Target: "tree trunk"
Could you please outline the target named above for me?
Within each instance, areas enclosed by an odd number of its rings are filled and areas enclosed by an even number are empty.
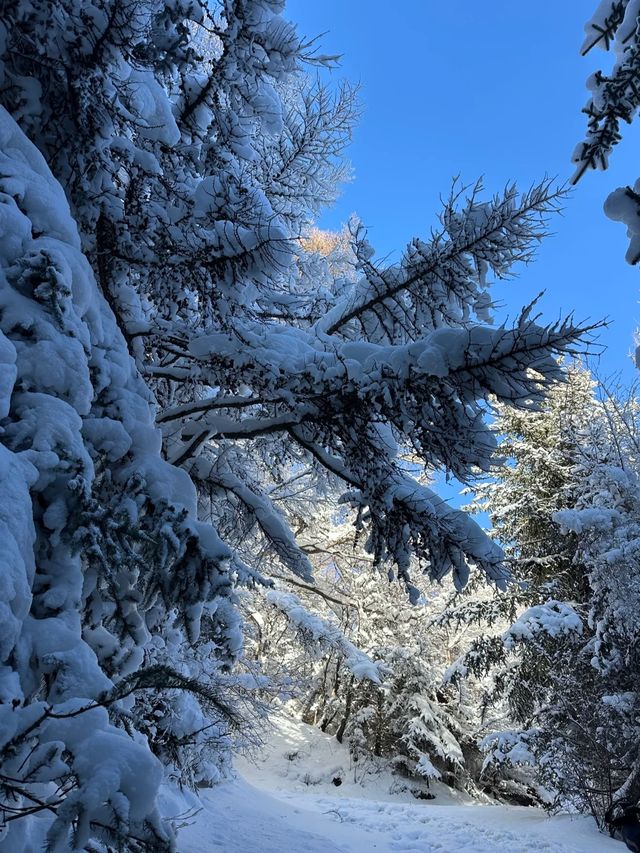
[[[350,718],[353,695],[353,686],[355,678],[352,674],[346,696],[345,711],[338,729],[336,733],[336,738],[340,744],[343,742],[344,733],[349,719]]]

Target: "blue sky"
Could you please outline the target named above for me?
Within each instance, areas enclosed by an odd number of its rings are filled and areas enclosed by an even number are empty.
[[[356,175],[336,205],[321,218],[322,227],[337,228],[355,211],[370,229],[370,238],[380,257],[399,251],[412,236],[426,235],[435,221],[440,195],[447,195],[453,175],[459,175],[467,184],[482,175],[489,194],[513,180],[524,189],[547,173],[565,182],[572,174],[571,153],[584,134],[585,116],[580,112],[587,99],[586,76],[597,68],[608,67],[611,58],[600,50],[585,58],[579,55],[584,23],[597,0],[539,0],[535,3],[492,0],[480,4],[475,0],[386,0],[288,0],[286,14],[307,37],[322,34],[322,51],[342,54],[341,66],[331,77],[360,83],[363,112],[349,154]],[[607,348],[597,367],[603,377],[620,371],[627,382],[636,377],[628,357],[635,329],[640,323],[640,269],[625,264],[625,227],[606,219],[601,208],[609,191],[638,177],[632,154],[639,142],[638,127],[630,127],[614,154],[608,172],[588,172],[551,227],[555,234],[544,242],[534,265],[520,268],[518,280],[497,284],[493,295],[504,304],[504,313],[512,316],[542,290],[547,291],[540,308],[548,320],[573,310],[578,320],[608,317],[612,325],[599,336]]]

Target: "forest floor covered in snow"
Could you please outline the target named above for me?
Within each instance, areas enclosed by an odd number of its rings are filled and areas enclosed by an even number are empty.
[[[401,853],[407,851],[455,853],[462,851],[486,853],[625,853],[624,845],[598,832],[592,819],[567,815],[549,817],[540,809],[477,803],[440,785],[431,786],[437,798],[428,801],[418,800],[392,776],[384,772],[367,774],[364,784],[354,780],[354,769],[347,750],[327,735],[283,715],[276,719],[274,732],[253,762],[243,759],[238,762],[238,778],[202,794],[200,811],[179,834],[179,853],[346,853]],[[333,780],[342,779],[338,788]]]

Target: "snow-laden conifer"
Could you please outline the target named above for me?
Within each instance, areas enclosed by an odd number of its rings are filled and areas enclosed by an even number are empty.
[[[162,765],[153,755],[153,737],[141,739],[146,710],[145,691],[175,687],[201,694],[204,703],[215,700],[215,691],[189,683],[192,673],[178,671],[183,648],[197,640],[204,602],[217,611],[216,636],[208,652],[229,666],[240,648],[239,620],[232,603],[227,550],[214,532],[197,521],[195,490],[187,475],[161,459],[161,438],[153,423],[152,398],[140,377],[85,257],[61,187],[54,181],[42,157],[4,110],[0,118],[2,141],[0,286],[3,370],[2,399],[2,553],[4,585],[2,608],[2,809],[5,826],[1,849],[40,850],[46,836],[50,850],[63,850],[84,848],[90,837],[103,836],[118,845],[137,838],[131,849],[170,849],[170,834],[159,820],[154,799],[163,775]],[[171,729],[171,720],[157,714],[154,726]]]
[[[53,755],[37,767],[54,767],[60,804],[33,803],[34,814],[50,813],[52,849],[63,849],[73,829],[77,846],[104,833],[133,848],[171,843],[155,812],[154,793],[160,768],[185,783],[213,781],[236,714],[224,698],[243,642],[231,589],[237,581],[266,584],[264,575],[286,571],[308,583],[312,566],[291,528],[300,506],[277,491],[303,470],[313,488],[339,494],[376,564],[385,564],[417,601],[410,566],[438,579],[450,572],[462,587],[472,566],[499,585],[506,579],[502,552],[465,513],[452,509],[415,475],[415,466],[447,469],[463,479],[491,466],[496,441],[485,417],[491,400],[534,409],[561,372],[555,357],[577,346],[582,330],[567,320],[545,327],[526,309],[513,326],[491,326],[491,277],[509,277],[517,263],[529,260],[561,195],[546,181],[520,196],[513,187],[484,200],[479,187],[457,191],[444,203],[438,232],[410,243],[397,265],[377,266],[362,230],[353,226],[355,275],[333,275],[328,261],[311,256],[304,242],[317,208],[335,195],[355,110],[349,88],[332,96],[305,78],[305,62],[329,62],[300,41],[279,0],[95,0],[30,0],[0,4],[0,102],[25,136],[7,119],[3,290],[12,303],[3,316],[7,370],[2,444],[34,467],[9,482],[22,526],[10,540],[24,562],[15,630],[5,648],[7,672],[17,709],[7,721],[27,721],[7,749],[39,747],[49,736],[36,720],[41,701],[46,725],[58,702],[72,701],[76,733],[92,725],[136,747],[149,782],[144,802],[128,803],[127,759],[114,749],[111,779],[84,796],[87,752],[52,723],[66,767]],[[16,639],[33,617],[65,625],[75,652],[52,657]],[[24,816],[26,763],[23,752],[8,771]],[[44,162],[67,195],[71,219]],[[53,200],[44,204],[37,189],[44,181]],[[48,398],[42,418],[31,395]],[[25,833],[38,823],[15,819]],[[238,548],[223,546],[216,528]]]
[[[476,620],[494,628],[475,640],[448,673],[454,681],[464,674],[489,675],[485,697],[485,724],[492,732],[484,738],[486,777],[496,783],[501,775],[512,776],[520,765],[530,765],[553,805],[590,811],[600,823],[612,801],[638,797],[636,661],[637,638],[634,614],[638,605],[636,553],[637,545],[637,401],[632,397],[597,400],[589,373],[572,367],[567,385],[552,392],[545,411],[524,419],[502,411],[497,426],[506,434],[502,446],[509,461],[497,479],[482,486],[477,504],[490,513],[497,534],[505,542],[515,581],[509,593],[492,603],[463,602],[445,614],[447,619]]]
[[[544,328],[525,311],[513,328],[490,328],[490,276],[509,277],[516,262],[529,260],[560,197],[547,181],[520,196],[512,186],[493,199],[482,200],[479,187],[455,193],[445,204],[438,233],[411,242],[397,266],[378,268],[361,230],[354,235],[360,277],[352,286],[339,279],[319,305],[312,281],[300,281],[300,225],[316,211],[305,187],[335,186],[335,158],[349,134],[348,94],[331,103],[325,93],[310,94],[299,71],[308,51],[281,15],[282,3],[265,0],[215,5],[103,0],[87,15],[77,3],[53,2],[32,9],[28,3],[7,11],[1,98],[48,159],[66,189],[100,285],[139,364],[161,402],[166,456],[190,472],[201,487],[238,503],[274,542],[259,499],[275,458],[287,467],[304,457],[339,481],[378,562],[392,561],[408,585],[411,559],[436,579],[451,570],[463,586],[472,563],[494,580],[502,582],[501,553],[472,521],[413,480],[398,462],[395,444],[411,446],[426,466],[445,467],[460,477],[489,466],[495,442],[483,416],[488,395],[521,407],[540,397],[544,384],[560,376],[554,355],[574,345],[579,331],[568,321]],[[304,574],[304,561],[292,559],[289,544],[280,556]]]

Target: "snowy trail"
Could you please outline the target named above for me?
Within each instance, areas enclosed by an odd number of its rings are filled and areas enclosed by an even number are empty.
[[[202,809],[194,823],[180,832],[178,850],[182,853],[265,853],[340,853],[349,848],[333,845],[323,835],[322,824],[324,819],[313,821],[315,833],[305,830],[304,821],[298,819],[299,811],[264,794],[240,780],[223,785],[202,797]]]
[[[283,716],[257,762],[238,761],[241,777],[202,794],[201,809],[194,822],[180,833],[179,853],[376,853],[545,853],[625,853],[624,845],[599,833],[590,818],[563,816],[550,818],[539,809],[473,803],[439,786],[436,801],[417,801],[406,792],[389,793],[393,777],[379,773],[364,786],[354,783],[346,771],[349,762],[347,750],[318,730]],[[338,789],[330,780],[336,773],[345,779]]]
[[[181,832],[180,853],[346,853],[409,853],[414,850],[423,853],[574,853],[623,853],[624,846],[599,833],[587,818],[549,818],[536,809],[495,806],[458,806],[375,801],[326,796],[274,796],[251,786],[242,779],[205,794],[203,807],[194,824]]]
[[[354,853],[364,853],[368,848],[366,833],[373,831],[385,837],[382,845],[376,845],[380,851],[419,851],[426,853],[433,851],[473,851],[479,853],[530,853],[541,851],[548,853],[604,853],[608,850],[622,852],[620,844],[597,833],[591,825],[582,819],[549,818],[537,810],[494,806],[439,806],[431,804],[408,804],[322,798],[316,802],[324,813],[363,830],[359,847],[349,848]]]

